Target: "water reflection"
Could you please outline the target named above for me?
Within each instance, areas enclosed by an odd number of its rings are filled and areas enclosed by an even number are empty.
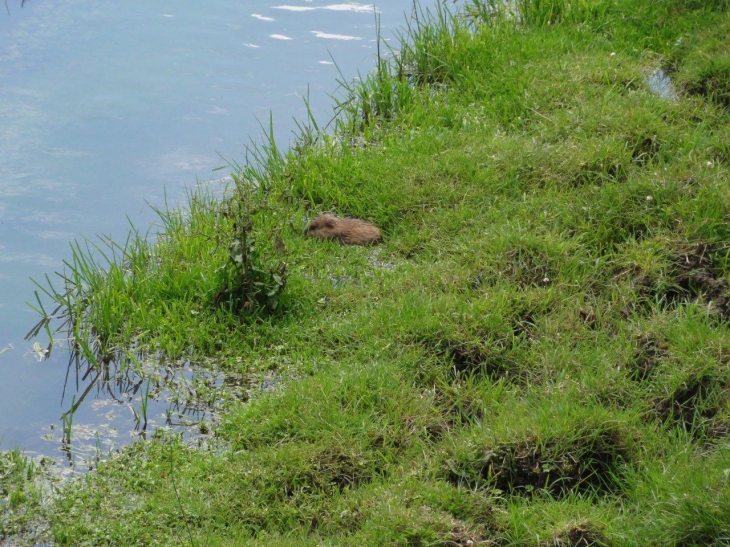
[[[52,349],[69,352],[69,358],[63,392],[64,407],[68,409],[61,415],[60,426],[50,426],[43,436],[44,440],[54,444],[64,455],[70,466],[83,471],[92,467],[108,453],[135,438],[144,439],[163,430],[174,431],[188,441],[206,442],[223,406],[233,398],[246,400],[251,383],[212,369],[212,364],[205,365],[186,361],[170,362],[160,356],[130,355],[114,360],[89,362],[75,349],[61,347],[63,342],[55,341],[53,345],[46,348],[38,348],[38,354],[43,358],[49,356]]]
[[[658,69],[648,75],[648,84],[651,91],[663,98],[670,99],[676,99],[677,95],[671,80],[669,76],[661,69]]]
[[[5,0],[5,4],[6,10],[8,15],[11,15],[10,11],[10,7],[8,3],[8,0]],[[24,7],[25,3],[30,0],[21,0],[21,8]]]

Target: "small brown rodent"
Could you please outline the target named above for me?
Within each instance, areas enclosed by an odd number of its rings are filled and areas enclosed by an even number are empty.
[[[382,242],[382,238],[381,233],[377,227],[363,220],[351,218],[340,218],[331,214],[324,214],[312,220],[307,227],[305,231],[305,235],[321,239],[338,240],[341,244],[350,245],[374,245]]]

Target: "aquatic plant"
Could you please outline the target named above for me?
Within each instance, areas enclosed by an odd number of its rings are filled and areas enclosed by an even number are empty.
[[[73,424],[73,420],[74,414],[78,407],[76,403],[76,395],[73,395],[70,409],[62,414],[61,418],[63,430],[63,434],[62,443],[66,451],[70,453],[71,439]]]

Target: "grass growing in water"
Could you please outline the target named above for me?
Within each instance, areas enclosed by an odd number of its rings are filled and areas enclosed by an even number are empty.
[[[25,456],[17,449],[5,452],[0,452],[0,541],[9,536],[19,538],[24,542],[30,542],[47,534],[43,520],[45,515],[42,504],[44,499],[43,489],[37,481],[41,474],[41,464],[37,464]]]
[[[236,176],[238,194],[224,201],[193,195],[188,213],[164,212],[165,228],[155,247],[136,237],[79,286],[69,301],[81,333],[107,353],[141,347],[170,354],[216,355],[222,367],[258,378],[267,371],[283,378],[277,390],[253,391],[251,401],[233,406],[217,434],[232,447],[223,454],[193,452],[172,440],[136,444],[62,496],[53,513],[54,540],[69,545],[165,544],[402,545],[701,545],[726,543],[730,533],[727,437],[730,420],[728,305],[729,113],[722,99],[723,63],[696,67],[704,52],[727,49],[727,3],[559,0],[517,3],[518,14],[476,1],[454,14],[442,5],[430,20],[421,12],[397,57],[349,91],[335,135],[318,135],[282,154],[272,144]],[[305,219],[327,210],[368,220],[382,227],[386,244],[372,250],[303,239]],[[251,226],[266,290],[247,292],[238,257],[241,228]],[[646,80],[658,64],[679,78],[677,99],[654,95]],[[78,270],[90,254],[80,249]]]
[[[274,231],[264,190],[238,175],[229,197],[221,204],[203,190],[190,195],[187,210],[157,210],[161,224],[154,243],[134,229],[123,246],[104,237],[100,245],[73,243],[72,254],[61,277],[63,287],[57,288],[49,278],[47,286],[37,285],[59,305],[54,314],[47,314],[31,333],[36,333],[54,319],[62,321],[57,331],[68,330],[79,354],[91,362],[134,361],[128,353],[148,354],[158,352],[173,359],[190,354],[191,348],[212,353],[229,333],[249,323],[260,322],[277,313],[285,304],[282,294],[287,278],[286,263],[281,260],[281,244]]]

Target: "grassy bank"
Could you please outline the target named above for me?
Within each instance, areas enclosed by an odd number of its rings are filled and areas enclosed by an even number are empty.
[[[78,246],[56,297],[81,354],[92,360],[137,358],[141,354],[198,360],[213,358],[219,367],[251,379],[281,378],[276,390],[250,390],[248,398],[232,405],[216,433],[224,449],[196,452],[169,438],[136,444],[60,494],[49,514],[54,541],[60,545],[710,545],[730,543],[730,330],[730,169],[730,18],[725,1],[578,0],[518,1],[519,13],[491,11],[486,2],[472,2],[413,19],[404,47],[342,101],[335,134],[323,135],[311,120],[291,150],[262,147],[235,175],[228,200],[192,194],[187,211],[160,211],[164,233],[153,246],[134,233],[124,245],[111,245],[102,260]],[[327,210],[369,220],[383,229],[385,244],[375,248],[347,247],[302,237],[307,219]],[[673,87],[660,94],[650,86],[662,69]]]

